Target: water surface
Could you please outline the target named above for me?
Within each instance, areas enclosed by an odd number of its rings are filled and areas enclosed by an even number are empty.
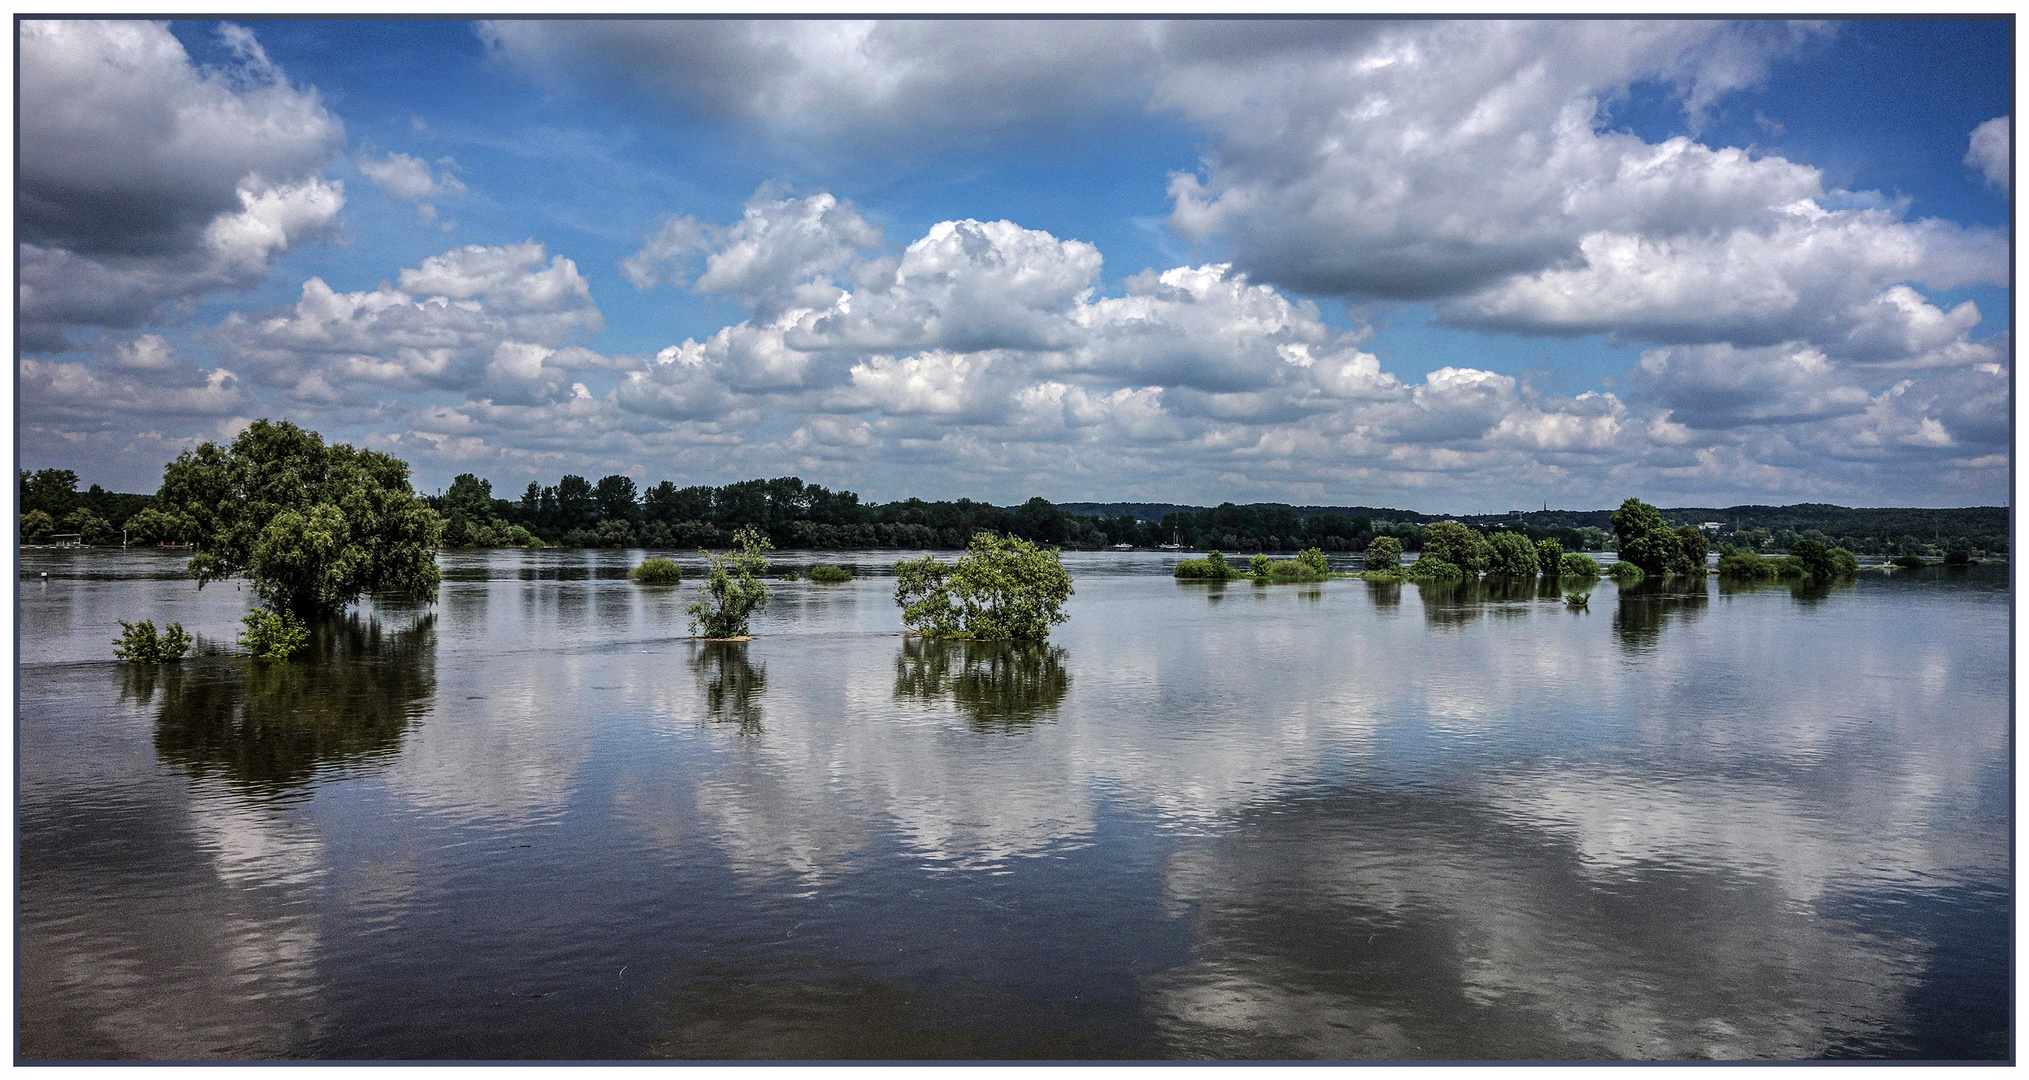
[[[864,576],[843,586],[781,581],[746,645],[691,642],[681,613],[697,586],[639,587],[623,577],[643,552],[450,552],[435,606],[368,605],[318,631],[308,660],[264,665],[230,648],[251,597],[228,582],[197,590],[169,553],[26,552],[19,623],[19,1051],[24,1058],[1588,1058],[2007,1057],[2010,982],[2008,581],[2005,566],[1879,573],[1831,590],[1599,584],[1575,611],[1554,587],[1181,584],[1158,553],[1066,555],[1078,591],[1047,647],[942,644],[900,635],[886,553],[776,553],[778,566],[841,561]],[[179,620],[200,639],[200,656],[152,670],[113,661],[116,619]]]

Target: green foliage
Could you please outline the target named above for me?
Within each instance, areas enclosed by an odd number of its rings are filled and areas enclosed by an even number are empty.
[[[1392,570],[1399,566],[1402,547],[1400,541],[1393,537],[1384,535],[1375,537],[1367,549],[1365,559],[1365,569],[1370,572],[1382,572]]]
[[[1431,554],[1426,546],[1424,553],[1403,572],[1407,580],[1418,582],[1456,581],[1466,577],[1466,570],[1440,556]]]
[[[128,518],[125,526],[131,543],[151,544],[163,541],[185,542],[196,532],[196,524],[186,515],[167,513],[157,507],[147,507]]]
[[[1179,560],[1173,571],[1173,576],[1179,579],[1204,580],[1229,580],[1242,576],[1241,572],[1231,567],[1221,551],[1213,549],[1202,559]]]
[[[41,511],[53,521],[61,519],[77,507],[79,497],[76,491],[79,476],[71,469],[43,469],[32,473],[25,471],[19,473],[20,482],[19,507],[23,516],[32,511]]]
[[[1041,547],[1028,540],[978,532],[956,565],[944,564],[931,557],[896,563],[896,601],[903,609],[903,623],[929,637],[950,637],[983,640],[1042,640],[1053,626],[1068,619],[1061,606],[1074,591],[1058,549]]]
[[[1265,580],[1270,576],[1271,559],[1264,553],[1255,553],[1249,560],[1250,574],[1256,579]]]
[[[629,571],[629,576],[639,583],[657,585],[675,585],[681,581],[681,571],[679,565],[670,559],[662,557],[651,557]]]
[[[151,620],[131,624],[124,620],[118,620],[123,629],[122,636],[114,641],[116,657],[127,662],[148,664],[176,661],[190,648],[193,640],[179,623],[169,623],[159,635]]]
[[[1463,572],[1475,576],[1485,572],[1493,557],[1493,548],[1486,538],[1476,530],[1455,521],[1443,521],[1426,526],[1423,535],[1422,558],[1434,557]]]
[[[1331,576],[1324,554],[1321,549],[1311,548],[1299,553],[1295,558],[1286,560],[1270,560],[1264,555],[1257,554],[1250,561],[1254,579],[1258,582],[1278,582],[1282,583],[1323,581]]]
[[[79,534],[80,543],[89,546],[107,546],[118,542],[119,534],[107,521],[82,506],[63,517],[60,532]]]
[[[733,536],[738,549],[722,555],[705,554],[711,569],[699,598],[686,609],[694,635],[708,639],[723,639],[747,636],[750,614],[768,603],[771,595],[768,587],[759,577],[767,571],[768,565],[764,553],[773,546],[759,529],[747,526]]]
[[[289,423],[257,420],[225,447],[208,442],[181,454],[166,469],[156,505],[166,514],[188,518],[200,549],[189,564],[200,585],[226,577],[250,577],[256,594],[268,605],[303,615],[338,609],[370,592],[433,598],[441,575],[434,560],[443,522],[409,487],[409,465],[388,455],[340,444],[324,445],[320,436]]]
[[[248,613],[242,620],[246,628],[237,642],[259,658],[266,660],[287,660],[305,647],[309,638],[309,628],[290,611],[257,609]]]
[[[1710,549],[1708,541],[1702,530],[1693,525],[1683,525],[1674,530],[1677,547],[1670,560],[1668,569],[1670,573],[1688,576],[1704,576]]]
[[[1607,568],[1606,573],[1616,581],[1624,585],[1628,585],[1641,581],[1645,575],[1641,565],[1623,559]]]
[[[1486,571],[1490,575],[1504,577],[1535,577],[1540,572],[1536,546],[1520,533],[1502,530],[1489,537],[1488,542],[1491,552]]]
[[[1804,575],[1818,583],[1828,583],[1852,576],[1857,570],[1857,558],[1844,548],[1828,547],[1818,540],[1801,539],[1793,543],[1790,554],[1802,568]]]
[[[31,509],[22,514],[20,521],[21,543],[31,545],[47,544],[55,529],[55,522],[49,514],[39,509]]]
[[[1574,552],[1563,555],[1558,564],[1558,572],[1561,577],[1583,577],[1597,579],[1601,573],[1600,565],[1592,557],[1580,553]]]
[[[1791,560],[1765,557],[1750,549],[1723,545],[1717,570],[1721,579],[1745,581],[1772,581],[1781,579],[1789,567],[1798,565]]]
[[[1672,564],[1679,556],[1679,537],[1668,527],[1657,508],[1630,497],[1612,516],[1614,532],[1618,538],[1620,559],[1625,563],[1631,563],[1647,574],[1662,574],[1670,572]]]
[[[1539,572],[1545,575],[1561,574],[1564,554],[1561,544],[1556,539],[1543,539],[1536,542],[1536,550]]]
[[[1969,551],[1962,549],[1955,549],[1946,554],[1943,561],[1944,565],[1953,567],[1973,565],[1974,561]]]
[[[1888,561],[1894,566],[1905,569],[1919,569],[1929,565],[1922,557],[1913,555],[1899,555]]]
[[[829,564],[819,564],[811,569],[809,576],[810,580],[817,583],[830,584],[843,583],[853,579],[853,573],[841,567]]]

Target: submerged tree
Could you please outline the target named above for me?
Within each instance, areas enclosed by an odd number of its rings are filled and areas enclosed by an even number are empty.
[[[257,596],[270,607],[307,616],[335,611],[371,592],[433,598],[441,575],[433,557],[440,538],[441,520],[410,488],[408,464],[389,455],[340,443],[326,446],[319,435],[286,422],[256,421],[224,448],[209,441],[182,453],[166,467],[156,505],[164,514],[189,524],[189,536],[200,548],[188,566],[201,585],[220,578],[250,577]]]
[[[686,609],[694,635],[707,639],[727,639],[747,636],[750,614],[769,603],[770,589],[759,577],[769,568],[764,552],[773,546],[759,529],[748,525],[737,532],[734,539],[737,549],[724,555],[706,553],[710,570],[699,598]]]
[[[896,563],[896,601],[903,609],[904,624],[928,636],[994,640],[1039,640],[1046,637],[1051,627],[1068,619],[1061,606],[1074,591],[1058,550],[1014,537],[983,532],[974,534],[967,551],[954,566],[929,557]]]
[[[1392,536],[1376,536],[1366,551],[1364,569],[1371,571],[1395,570],[1399,565],[1402,548],[1400,541]]]
[[[1679,538],[1669,527],[1655,507],[1634,498],[1628,498],[1612,516],[1613,529],[1619,539],[1619,553],[1621,561],[1632,564],[1647,574],[1654,575],[1668,573],[1680,554]]]

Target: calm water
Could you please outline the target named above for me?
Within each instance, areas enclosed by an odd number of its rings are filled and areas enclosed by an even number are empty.
[[[941,645],[900,637],[886,553],[785,555],[777,563],[845,562],[870,575],[845,586],[782,583],[745,646],[688,642],[681,612],[696,588],[646,589],[621,577],[641,552],[450,553],[435,607],[369,609],[319,633],[311,660],[263,666],[229,651],[250,596],[227,583],[197,591],[173,554],[26,552],[19,624],[19,1051],[24,1058],[726,1058],[899,1057],[1369,1058],[2006,1057],[2010,981],[2008,580],[2005,566],[1862,578],[1821,596],[1777,588],[1594,589],[1583,612],[1535,589],[1177,584],[1156,553],[1067,555],[1078,591],[1046,649]],[[111,660],[117,617],[183,621],[208,653],[154,672]]]

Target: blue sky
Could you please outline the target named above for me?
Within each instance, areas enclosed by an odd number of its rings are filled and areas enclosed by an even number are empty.
[[[2009,50],[2006,21],[1784,23],[523,22],[295,20],[22,25],[20,425],[22,467],[65,466],[117,490],[151,490],[176,451],[269,415],[404,456],[427,491],[474,471],[504,493],[569,472],[695,483],[791,473],[867,496],[1362,503],[1467,512],[1531,503],[1593,507],[1634,495],[1669,504],[1822,501],[1859,505],[1961,505],[2007,501]]]

